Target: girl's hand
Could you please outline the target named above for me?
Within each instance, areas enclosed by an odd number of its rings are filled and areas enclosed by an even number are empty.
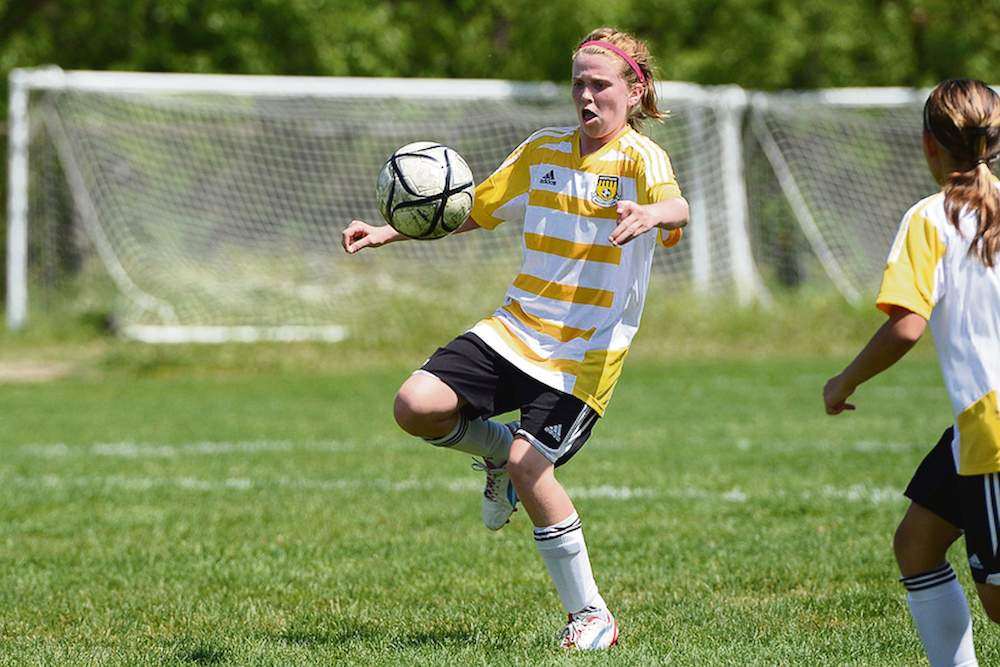
[[[842,375],[838,375],[827,382],[823,391],[825,407],[828,415],[836,415],[846,410],[856,410],[855,406],[846,402],[847,398],[854,393],[854,388],[848,388],[844,384]]]
[[[380,226],[374,226],[360,220],[353,220],[342,233],[342,246],[349,255],[368,247],[379,247],[387,243],[401,239],[401,234],[388,225]]]
[[[674,230],[682,228],[688,223],[689,209],[687,201],[681,196],[672,196],[653,204],[641,205],[631,200],[621,200],[617,206],[617,225],[609,237],[609,241],[616,246],[621,246],[655,227],[659,227],[665,230]]]
[[[650,214],[649,207],[640,205],[635,202],[627,200],[621,200],[617,206],[617,225],[609,237],[609,241],[616,246],[621,246],[656,226],[659,221]]]

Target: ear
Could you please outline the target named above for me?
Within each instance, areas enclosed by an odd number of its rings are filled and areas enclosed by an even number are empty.
[[[923,142],[925,155],[930,158],[936,158],[940,150],[940,148],[937,142],[928,130],[923,130]]]
[[[640,103],[645,92],[645,84],[640,82],[635,84],[630,90],[627,99],[629,108],[633,107]]]

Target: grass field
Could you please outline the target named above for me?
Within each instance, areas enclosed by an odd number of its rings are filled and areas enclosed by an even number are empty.
[[[559,474],[580,510],[599,584],[623,627],[620,647],[598,655],[566,654],[552,646],[565,618],[533,543],[523,511],[498,534],[483,529],[479,516],[480,479],[465,456],[435,450],[404,435],[391,421],[390,402],[399,383],[427,352],[370,340],[331,346],[153,348],[95,338],[33,340],[8,337],[0,365],[26,371],[0,387],[0,665],[907,665],[924,664],[891,555],[891,534],[906,504],[900,493],[913,469],[947,424],[949,409],[930,344],[858,392],[859,411],[833,419],[822,414],[821,387],[870,331],[878,316],[833,314],[826,323],[801,325],[814,314],[794,306],[780,315],[650,313],[608,414],[578,457]],[[973,603],[981,665],[1000,663],[1000,634]],[[960,544],[951,558],[967,590],[971,585]]]

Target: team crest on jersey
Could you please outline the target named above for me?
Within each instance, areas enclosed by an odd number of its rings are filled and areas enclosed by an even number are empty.
[[[590,200],[597,205],[603,207],[608,207],[613,206],[620,200],[619,185],[619,180],[618,176],[606,175],[599,175],[596,190]]]

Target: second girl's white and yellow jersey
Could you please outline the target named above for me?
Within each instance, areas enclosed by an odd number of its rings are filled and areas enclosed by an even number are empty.
[[[1000,269],[986,267],[975,255],[969,256],[970,241],[975,235],[977,217],[966,210],[960,218],[960,230],[950,223],[945,213],[943,192],[916,203],[905,215],[890,253],[877,303],[884,311],[893,305],[901,306],[928,319],[955,416],[953,449],[959,475],[976,475],[1000,472],[1000,416],[997,393],[1000,388]]]
[[[575,396],[603,415],[642,315],[656,240],[669,247],[680,241],[680,230],[664,234],[657,229],[616,248],[607,239],[616,226],[618,201],[629,200],[645,205],[681,195],[667,154],[656,143],[629,127],[599,151],[580,158],[580,128],[545,128],[528,137],[477,189],[472,218],[482,227],[491,229],[504,222],[523,222],[523,266],[506,294],[506,302],[489,318],[478,322],[471,330],[495,351],[532,377],[553,388]]]

